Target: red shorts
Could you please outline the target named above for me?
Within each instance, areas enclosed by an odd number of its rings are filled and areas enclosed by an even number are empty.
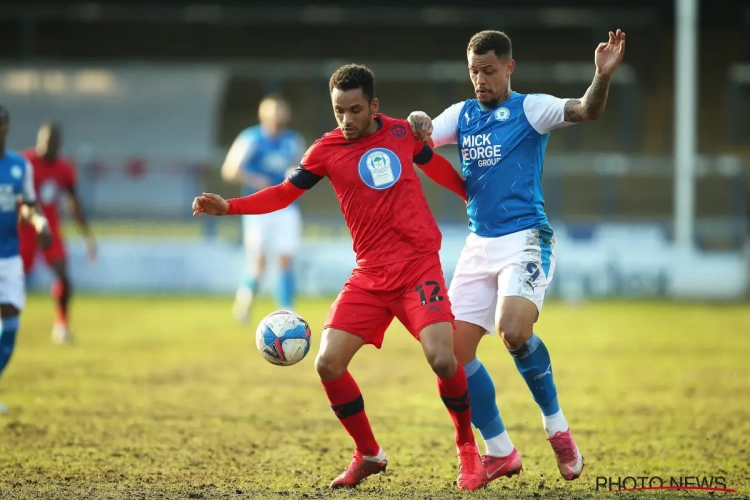
[[[24,273],[30,272],[33,267],[38,249],[38,241],[36,231],[30,224],[22,223],[19,227],[20,253],[23,263]],[[52,240],[52,246],[43,252],[45,260],[48,264],[66,259],[66,254],[61,232],[59,227],[55,226],[51,226]]]
[[[394,318],[398,319],[418,341],[421,330],[431,324],[442,322],[455,323],[448,296],[439,255],[435,253],[419,258],[393,264],[371,268],[356,268],[329,310],[325,328],[334,328],[361,337],[368,343],[379,349],[382,345],[384,334]]]

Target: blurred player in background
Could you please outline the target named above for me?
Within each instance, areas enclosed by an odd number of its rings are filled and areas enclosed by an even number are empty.
[[[22,152],[32,165],[34,172],[34,184],[40,206],[50,225],[53,239],[52,246],[43,252],[44,259],[56,277],[51,289],[56,305],[56,318],[52,333],[53,341],[60,343],[71,343],[73,339],[68,323],[72,286],[68,268],[59,207],[61,193],[67,195],[70,210],[77,222],[85,239],[88,259],[93,262],[96,258],[96,245],[83,210],[82,204],[77,192],[77,178],[76,169],[72,161],[61,155],[62,141],[61,125],[53,122],[46,122],[39,128],[36,146]],[[29,273],[34,265],[38,249],[34,230],[29,224],[23,224],[20,229],[21,249],[25,272]]]
[[[533,331],[541,310],[546,290],[553,276],[555,259],[553,233],[545,214],[541,180],[546,146],[551,130],[597,119],[604,110],[612,75],[623,59],[625,48],[625,33],[610,33],[608,42],[600,44],[595,51],[595,78],[581,99],[561,99],[548,95],[519,94],[511,90],[510,78],[515,67],[509,36],[497,31],[483,31],[473,36],[467,47],[468,66],[476,97],[453,105],[431,122],[423,112],[413,112],[408,119],[418,140],[430,136],[433,147],[457,143],[468,196],[469,235],[458,262],[449,291],[457,322],[455,345],[456,356],[467,372],[474,425],[480,430],[487,447],[483,461],[489,480],[518,473],[521,469],[521,457],[510,440],[499,413],[493,381],[476,355],[478,345],[485,334],[498,331],[542,412],[544,428],[556,456],[559,471],[566,480],[578,479],[585,464],[559,404],[548,351],[543,341]]]
[[[291,118],[290,106],[280,95],[269,95],[259,105],[259,124],[242,131],[233,143],[222,167],[222,177],[225,181],[241,184],[243,196],[283,182],[290,170],[296,167],[304,151],[304,143],[301,135],[287,127]],[[243,239],[247,254],[247,271],[237,290],[233,310],[236,320],[241,323],[248,321],[249,312],[267,264],[266,258],[278,259],[280,270],[280,281],[277,288],[278,302],[283,309],[293,310],[295,297],[294,268],[293,259],[300,243],[302,228],[302,218],[297,204],[293,203],[282,210],[254,217],[243,217]]]
[[[25,305],[25,288],[23,266],[20,254],[18,230],[21,219],[28,222],[41,247],[48,248],[51,244],[51,236],[48,224],[36,205],[32,174],[33,168],[25,158],[17,153],[6,149],[6,141],[9,128],[10,115],[6,107],[0,106],[0,376],[7,366],[13,353],[20,321],[19,316]],[[7,407],[0,403],[0,413],[7,413]]]
[[[329,311],[315,365],[333,410],[356,444],[353,460],[344,472],[332,482],[331,487],[354,487],[368,476],[384,471],[387,465],[386,455],[376,440],[365,412],[362,394],[347,367],[355,355],[366,343],[380,348],[386,330],[395,317],[420,341],[427,360],[437,376],[440,395],[454,423],[459,461],[458,487],[464,490],[474,490],[484,485],[484,475],[472,429],[466,377],[453,352],[453,318],[449,300],[444,296],[445,283],[438,252],[441,246],[442,235],[430,211],[414,163],[432,179],[465,198],[463,182],[450,163],[409,133],[407,122],[379,114],[373,74],[365,66],[347,65],[337,70],[330,79],[329,88],[338,128],[319,139],[307,150],[299,166],[281,183],[250,196],[227,201],[214,194],[204,194],[193,202],[194,215],[261,214],[283,209],[327,176],[332,184],[352,236],[357,266]],[[276,228],[284,235],[286,228]]]

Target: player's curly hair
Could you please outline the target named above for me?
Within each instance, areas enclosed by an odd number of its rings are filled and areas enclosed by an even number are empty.
[[[509,36],[502,31],[486,30],[477,33],[471,38],[468,44],[467,51],[479,55],[487,54],[489,51],[493,51],[498,58],[512,58],[512,44]]]
[[[373,72],[365,66],[356,64],[348,64],[341,67],[334,72],[329,81],[329,93],[336,89],[343,91],[354,90],[360,88],[367,99],[371,102],[375,96],[375,80]]]
[[[4,106],[0,104],[0,123],[8,123],[10,120],[10,114],[8,109]]]

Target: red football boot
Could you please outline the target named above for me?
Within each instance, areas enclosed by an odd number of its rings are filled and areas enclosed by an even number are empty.
[[[475,443],[466,443],[458,450],[459,468],[459,473],[457,483],[459,490],[471,491],[479,489],[487,484],[485,473],[480,457],[478,449]]]
[[[355,451],[351,462],[344,472],[335,479],[330,485],[331,488],[351,488],[355,487],[367,477],[381,472],[385,472],[387,465],[387,459],[382,449],[377,457],[365,457],[359,451]]]

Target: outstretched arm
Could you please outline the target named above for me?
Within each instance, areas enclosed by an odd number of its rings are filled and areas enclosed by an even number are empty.
[[[299,188],[292,184],[290,180],[286,179],[285,181],[278,185],[267,188],[248,196],[228,200],[229,209],[227,215],[251,215],[271,213],[285,208],[301,197],[305,190]]]
[[[194,216],[199,216],[204,214],[217,216],[234,215],[254,215],[270,213],[283,209],[290,205],[306,191],[298,188],[287,178],[283,183],[263,189],[248,196],[225,200],[221,196],[211,193],[204,193],[200,196],[195,198],[192,207]]]
[[[422,143],[421,151],[414,156],[414,163],[418,165],[431,180],[453,192],[467,202],[467,197],[465,184],[463,179],[447,159],[433,152],[428,143]]]
[[[326,175],[326,163],[327,159],[319,147],[320,141],[316,141],[308,150],[303,157],[298,167],[280,184],[263,189],[251,195],[240,198],[225,200],[220,196],[212,193],[204,193],[200,196],[195,198],[192,207],[194,217],[204,214],[221,216],[228,215],[253,215],[271,213],[282,209],[290,205],[302,195],[306,190],[310,189]]]
[[[604,76],[597,73],[591,85],[587,90],[583,97],[579,99],[570,99],[565,103],[564,112],[564,118],[567,123],[578,123],[597,120],[605,108],[609,90],[611,77]]]
[[[605,108],[612,76],[624,57],[626,34],[618,29],[616,33],[609,32],[609,42],[599,44],[595,52],[596,73],[592,83],[582,98],[578,99],[570,99],[565,103],[564,112],[565,121],[569,123],[579,123],[598,119]]]

